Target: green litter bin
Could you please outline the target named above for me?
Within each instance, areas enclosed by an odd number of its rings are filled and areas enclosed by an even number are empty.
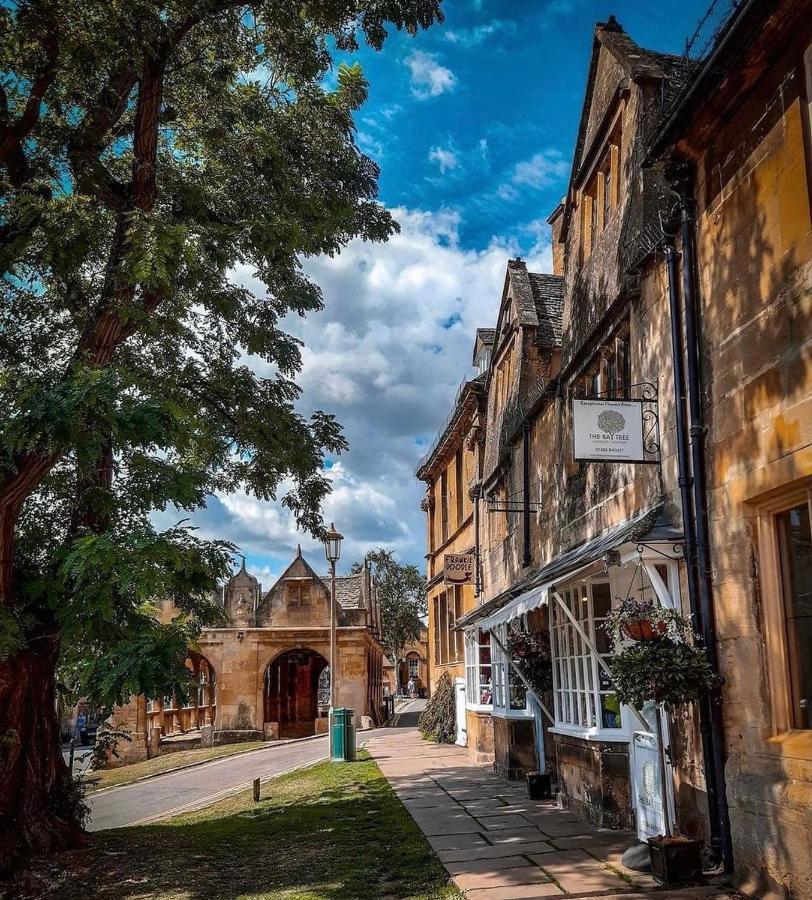
[[[354,710],[350,708],[335,708],[333,712],[333,717],[331,727],[331,760],[336,761],[354,761],[356,757]]]

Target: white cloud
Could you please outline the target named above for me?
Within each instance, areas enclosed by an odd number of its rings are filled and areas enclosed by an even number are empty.
[[[363,131],[359,131],[357,135],[357,140],[358,144],[365,153],[373,157],[376,161],[380,161],[384,154],[384,147],[382,142],[367,132]]]
[[[319,408],[337,414],[351,446],[329,469],[334,491],[325,503],[324,514],[347,537],[341,563],[348,565],[371,547],[382,545],[394,549],[400,557],[422,567],[425,533],[424,515],[418,507],[425,487],[414,478],[414,468],[447,415],[460,381],[469,374],[475,328],[495,324],[507,260],[519,252],[519,246],[495,237],[484,250],[467,250],[459,245],[460,215],[450,210],[433,213],[396,208],[393,212],[402,230],[384,245],[352,241],[338,257],[307,260],[305,268],[324,290],[325,310],[306,319],[292,318],[284,326],[304,341],[302,371],[297,380],[303,390],[302,413]],[[320,567],[322,548],[296,531],[292,516],[279,505],[239,493],[219,497],[205,513],[205,533],[231,539],[250,555],[289,559],[299,543],[313,564]],[[550,246],[544,234],[526,259],[531,271],[550,271]],[[264,290],[248,269],[238,269],[234,278],[260,295]],[[261,374],[267,370],[259,360],[250,363]]]
[[[478,46],[490,38],[501,33],[510,34],[516,32],[516,23],[512,21],[495,19],[493,21],[472,27],[446,30],[443,34],[446,41],[467,48]]]
[[[430,161],[437,163],[442,174],[457,168],[459,161],[457,153],[450,147],[443,147],[438,146],[431,148],[428,157]]]
[[[405,63],[410,72],[410,82],[412,93],[417,98],[422,100],[441,95],[454,89],[457,81],[456,77],[452,71],[439,63],[437,55],[422,51],[414,50],[405,59]]]
[[[517,185],[524,185],[536,188],[546,187],[556,183],[569,173],[569,164],[560,151],[554,148],[548,148],[527,160],[517,163],[513,171],[512,182]]]

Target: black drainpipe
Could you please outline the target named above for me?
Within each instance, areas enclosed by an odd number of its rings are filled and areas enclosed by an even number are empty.
[[[693,480],[690,475],[685,377],[682,341],[683,331],[679,294],[678,255],[672,243],[673,238],[667,237],[664,249],[667,272],[671,328],[672,361],[675,398],[675,422],[678,475],[681,502],[689,601],[695,628],[702,632],[702,618],[698,587],[695,521],[691,490]],[[711,831],[711,850],[716,864],[721,856],[721,829],[717,791],[715,786],[714,745],[711,733],[712,716],[707,699],[700,703],[700,732],[706,771],[709,822]]]
[[[531,561],[530,538],[531,525],[530,518],[530,446],[529,428],[526,424],[523,429],[523,543],[523,558],[522,563],[523,567],[529,566]]]
[[[691,198],[683,196],[681,200],[681,237],[683,256],[683,281],[687,370],[687,390],[690,421],[690,440],[693,498],[695,522],[697,577],[699,598],[701,636],[713,670],[718,672],[718,659],[712,589],[706,488],[705,443],[706,430],[703,423],[697,304],[697,267],[694,239],[694,218]],[[705,774],[710,804],[713,790],[719,826],[718,845],[726,874],[733,871],[732,841],[726,790],[724,733],[721,690],[718,686],[704,703],[710,720],[711,755],[705,757],[710,763]]]

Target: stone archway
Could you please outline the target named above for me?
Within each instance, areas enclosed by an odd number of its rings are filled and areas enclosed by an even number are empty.
[[[323,675],[329,663],[317,652],[307,649],[291,649],[280,654],[266,667],[263,692],[265,723],[275,722],[279,724],[279,737],[292,737],[312,735],[316,732],[316,721],[320,716],[320,685],[322,694],[325,679]]]

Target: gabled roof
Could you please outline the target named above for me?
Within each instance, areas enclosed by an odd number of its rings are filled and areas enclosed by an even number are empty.
[[[327,583],[315,571],[304,557],[300,545],[297,549],[297,554],[294,559],[265,595],[266,599],[281,582],[291,578],[311,577],[315,581],[321,583],[326,589]],[[303,570],[304,574],[295,573],[295,569]]]
[[[672,81],[683,82],[685,75],[685,63],[681,57],[649,50],[640,46],[631,39],[614,16],[610,16],[607,22],[596,24],[585,94],[574,152],[570,181],[571,186],[577,179],[587,149],[587,133],[594,96],[600,52],[603,47],[610,53],[631,83],[664,81],[667,87]],[[570,203],[566,203],[565,212],[569,215]]]
[[[476,366],[478,357],[482,349],[486,347],[490,348],[494,345],[496,338],[496,330],[493,328],[477,328],[472,357],[472,364]]]
[[[516,320],[522,326],[537,327],[539,331],[537,338],[540,346],[551,348],[561,347],[564,292],[564,276],[541,273],[529,273],[526,264],[521,258],[508,260],[505,280],[496,331],[501,334],[506,299],[510,291],[514,299]]]

